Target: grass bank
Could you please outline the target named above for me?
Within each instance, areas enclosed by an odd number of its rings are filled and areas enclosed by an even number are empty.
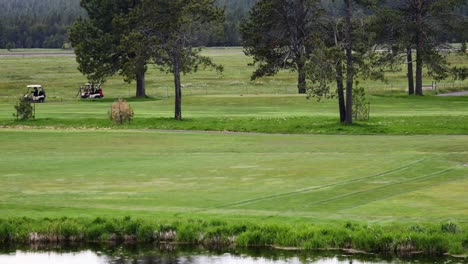
[[[170,222],[160,221],[153,219],[138,219],[129,217],[119,218],[64,218],[57,219],[34,219],[24,218],[0,219],[0,242],[5,243],[36,244],[41,243],[94,242],[133,243],[183,243],[203,245],[208,248],[239,247],[249,247],[254,246],[310,250],[348,249],[372,253],[397,254],[410,254],[419,253],[431,255],[452,254],[466,254],[468,250],[468,226],[454,223],[391,225],[362,224],[351,222],[347,222],[327,224],[263,224],[248,222],[234,222],[212,219],[183,219]]]

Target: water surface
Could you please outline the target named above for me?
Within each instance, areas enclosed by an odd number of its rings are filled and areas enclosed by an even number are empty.
[[[442,263],[446,264],[457,263],[466,263],[467,259],[460,259],[445,257],[426,257],[416,256],[408,257],[365,255],[354,255],[341,252],[322,252],[284,251],[265,249],[227,250],[208,251],[200,248],[188,247],[166,248],[162,249],[158,246],[153,247],[143,246],[95,246],[75,247],[23,248],[12,248],[0,250],[0,264],[24,264],[28,263],[43,264],[79,264],[83,263],[90,264],[187,264],[301,264],[306,263],[329,264],[351,264],[396,263],[416,263],[420,264],[431,263]]]

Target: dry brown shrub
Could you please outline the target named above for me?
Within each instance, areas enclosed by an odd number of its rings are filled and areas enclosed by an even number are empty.
[[[122,99],[118,99],[113,103],[109,112],[109,116],[112,121],[116,124],[121,125],[125,123],[130,123],[132,120],[134,116],[134,112],[132,108],[126,101]]]

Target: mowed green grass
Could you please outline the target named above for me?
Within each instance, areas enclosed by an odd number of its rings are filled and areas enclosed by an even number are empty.
[[[231,95],[214,95],[208,96],[199,95],[183,97],[182,108],[183,117],[192,118],[225,117],[269,117],[273,118],[282,117],[339,117],[337,100],[327,100],[318,102],[313,99],[308,99],[303,95],[251,95],[247,96]],[[450,97],[410,97],[402,95],[400,96],[369,96],[371,117],[414,116],[458,116],[468,114],[468,96]],[[107,113],[113,100],[104,99],[95,101],[57,102],[49,102],[42,104],[35,104],[37,119],[51,118],[56,119],[74,119],[107,118]],[[130,100],[129,103],[134,110],[136,118],[173,117],[174,111],[174,98],[162,98],[155,100]],[[9,102],[0,102],[0,120],[14,119],[12,115],[15,103]]]
[[[372,96],[368,97],[371,104],[370,121],[357,121],[355,126],[344,126],[340,124],[336,100],[317,102],[298,95],[251,95],[247,96],[233,95],[204,96],[194,95],[183,98],[182,110],[184,119],[181,123],[173,119],[174,103],[172,98],[152,100],[130,100],[130,105],[134,108],[135,116],[133,122],[123,128],[138,129],[158,129],[199,130],[250,132],[308,134],[462,134],[468,134],[468,96],[454,97],[444,97]],[[26,122],[16,121],[14,117],[14,103],[0,101],[0,126],[10,126],[61,127],[116,128],[108,118],[108,114],[112,101],[106,99],[101,101],[51,102],[36,105],[36,120]]]
[[[0,213],[2,217],[24,216],[31,217],[131,216],[170,218],[202,217],[270,221],[306,221],[355,220],[368,222],[405,221],[416,222],[447,221],[468,222],[468,150],[468,136],[379,136],[283,135],[203,133],[171,133],[131,130],[106,131],[74,130],[34,130],[2,129],[0,133]]]

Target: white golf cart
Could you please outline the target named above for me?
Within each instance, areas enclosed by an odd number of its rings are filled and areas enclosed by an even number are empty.
[[[33,85],[27,85],[27,92],[24,96],[24,97],[29,99],[31,102],[36,103],[44,103],[46,98],[46,95],[45,90],[42,85],[38,85],[37,84]]]

